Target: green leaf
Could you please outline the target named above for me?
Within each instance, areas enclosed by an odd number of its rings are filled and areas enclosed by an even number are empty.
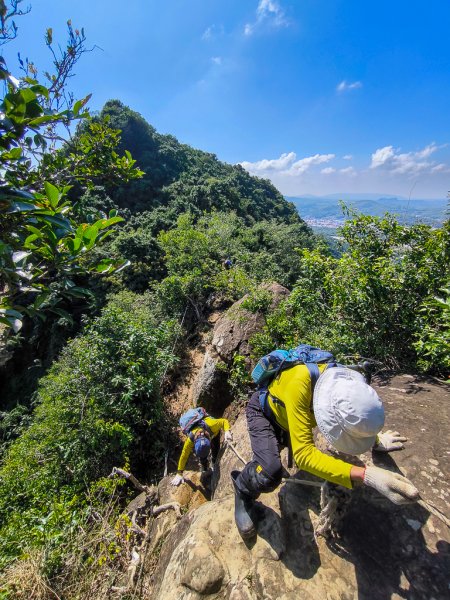
[[[33,84],[30,88],[36,95],[40,95],[45,97],[47,100],[49,97],[49,91],[45,86],[38,84],[34,85]]]
[[[15,147],[17,148],[12,148],[9,152],[4,154],[3,157],[11,160],[15,160],[19,159],[22,155],[22,149],[19,147]]]
[[[82,246],[82,239],[78,237],[74,237],[76,238],[66,238],[64,241],[65,246],[67,247],[72,254],[77,254],[80,250]]]
[[[54,307],[53,307],[48,310],[58,315],[66,320],[70,323],[73,324],[73,320],[70,314],[66,311],[62,309]]]
[[[65,295],[70,296],[76,297],[78,298],[93,297],[94,295],[91,291],[86,288],[77,286],[73,287],[71,287],[66,293]]]
[[[8,308],[0,308],[0,314],[1,314],[6,317],[13,317],[18,319],[22,319],[23,315],[18,311],[14,309]]]
[[[36,210],[38,209],[38,207],[30,202],[22,201],[13,201],[12,203],[11,201],[9,208],[4,212],[9,213],[11,213],[24,212]]]
[[[79,116],[78,115],[80,111],[90,99],[92,95],[93,94],[89,94],[83,99],[76,102],[73,107],[73,112],[75,116]]]
[[[45,192],[48,199],[52,208],[56,209],[58,205],[60,198],[60,193],[57,187],[52,184],[51,183],[46,181],[44,184]]]
[[[41,240],[42,236],[34,234],[30,234],[25,240],[23,246],[26,248],[32,249],[36,249],[37,247],[33,242],[37,241],[35,240],[40,238]]]
[[[31,225],[26,225],[26,229],[31,232],[38,237],[42,238],[43,237],[44,237],[42,232],[37,228]]]
[[[100,261],[95,266],[95,270],[99,273],[104,273],[110,270],[115,261],[112,259],[103,259]]]
[[[20,89],[19,93],[24,102],[27,103],[31,102],[35,100],[36,100],[36,95],[31,88],[24,88]]]
[[[33,304],[34,309],[36,309],[40,308],[49,297],[51,293],[50,291],[45,291],[43,292],[37,296]]]
[[[103,229],[110,226],[120,222],[123,222],[124,220],[122,217],[117,216],[107,219],[102,219],[98,221],[93,225],[96,225],[99,229]]]
[[[40,221],[44,221],[51,224],[56,226],[66,231],[73,232],[72,226],[69,220],[63,217],[47,214],[46,215],[46,211],[40,211],[35,213]]]

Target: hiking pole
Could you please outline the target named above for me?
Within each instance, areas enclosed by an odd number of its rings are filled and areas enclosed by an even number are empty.
[[[309,486],[313,487],[317,487],[322,488],[323,483],[319,482],[300,479],[282,478],[280,483],[292,483]],[[240,461],[245,465],[247,463],[239,453],[235,447],[232,443],[228,441],[227,446],[231,448]]]
[[[449,528],[450,528],[450,520],[438,509],[432,505],[428,502],[422,499],[418,499],[417,503],[440,520]]]
[[[244,460],[235,447],[232,442],[228,441],[229,442],[226,442],[227,447],[230,447],[235,454],[241,462],[245,465],[248,463],[246,462],[248,461]]]
[[[438,509],[423,499],[420,499],[416,502],[444,523],[448,527],[450,528],[450,520]],[[282,478],[281,483],[291,483],[309,486],[322,488],[324,484],[320,482],[301,479],[287,478]],[[231,448],[231,449],[241,462],[245,465],[247,463],[239,453],[235,447],[232,442],[228,441],[226,445]]]

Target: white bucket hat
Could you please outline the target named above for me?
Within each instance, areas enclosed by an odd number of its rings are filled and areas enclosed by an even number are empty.
[[[364,453],[375,444],[377,435],[384,425],[384,411],[383,404],[373,388],[366,383],[363,376],[359,372],[343,367],[333,367],[325,370],[320,376],[315,387],[313,399],[314,412],[317,424],[321,432],[332,446],[339,451],[348,454],[356,455]]]

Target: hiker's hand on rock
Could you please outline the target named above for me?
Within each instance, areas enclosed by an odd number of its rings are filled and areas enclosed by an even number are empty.
[[[171,481],[171,485],[176,486],[177,486],[184,482],[184,480],[183,475],[179,474],[177,474]]]
[[[377,437],[377,442],[373,448],[373,450],[381,452],[389,452],[404,449],[404,444],[407,440],[407,437],[401,436],[399,432],[389,430],[383,433],[379,433]]]
[[[232,432],[228,430],[229,431],[225,431],[224,436],[225,443],[226,442],[232,442],[233,440],[233,436]]]
[[[416,501],[420,498],[419,492],[413,484],[405,477],[399,474],[390,472],[390,471],[373,466],[366,467],[364,478],[364,485],[374,488],[394,503],[398,505],[412,503]]]

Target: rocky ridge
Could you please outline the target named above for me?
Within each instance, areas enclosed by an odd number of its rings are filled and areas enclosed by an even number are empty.
[[[248,547],[241,539],[234,524],[234,500],[229,473],[243,465],[230,448],[223,447],[211,479],[193,471],[186,473],[186,482],[176,489],[170,486],[170,476],[161,481],[158,488],[160,503],[179,501],[185,514],[179,521],[173,511],[160,514],[152,523],[150,534],[151,543],[144,566],[144,597],[153,600],[199,600],[203,598],[235,600],[285,600],[323,598],[333,600],[448,599],[450,564],[450,531],[439,519],[417,504],[404,507],[394,505],[371,489],[359,488],[351,491],[351,499],[337,536],[329,539],[314,536],[320,510],[320,488],[286,482],[273,493],[261,495],[258,503],[260,516],[256,544]],[[406,374],[389,379],[375,379],[374,386],[386,405],[386,428],[399,430],[409,438],[405,451],[384,456],[369,453],[360,458],[367,464],[376,464],[404,474],[414,482],[424,498],[445,514],[449,515],[450,497],[448,482],[450,457],[449,436],[449,390],[445,385]],[[213,383],[218,361],[230,364],[234,350],[245,351],[249,336],[259,327],[257,322],[239,319],[239,304],[216,322],[210,346],[205,349],[205,360],[193,387],[209,390],[203,397],[213,399],[214,416],[220,416],[231,400]],[[251,452],[244,413],[232,425],[237,452],[247,460]],[[214,366],[208,369],[213,376],[205,377],[208,352]],[[315,480],[307,473],[293,474],[293,478]]]

